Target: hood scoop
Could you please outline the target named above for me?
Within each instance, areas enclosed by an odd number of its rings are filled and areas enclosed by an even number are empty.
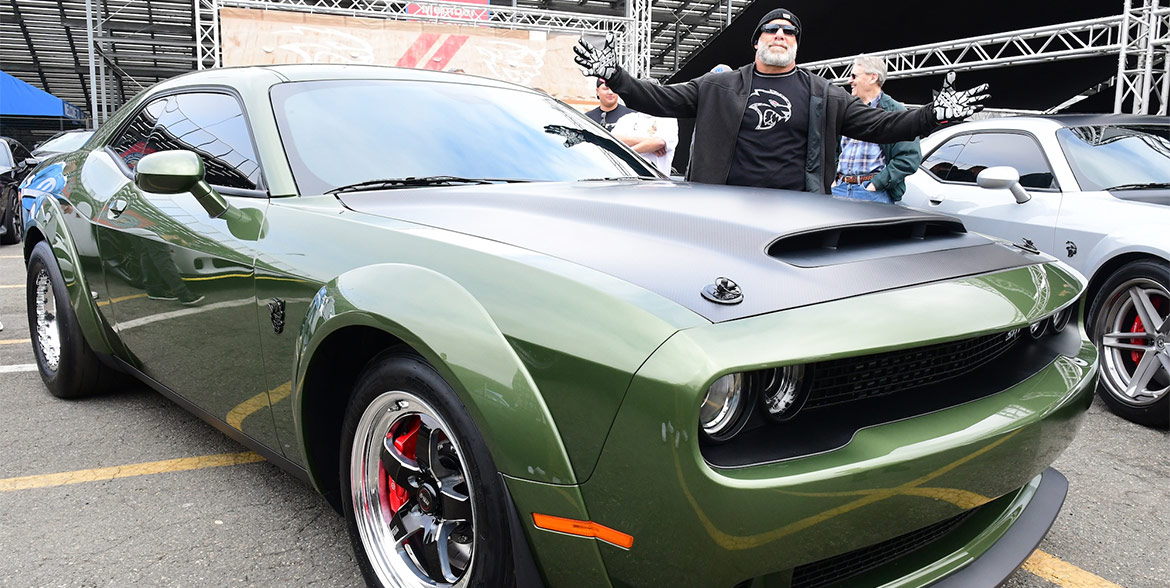
[[[798,267],[817,267],[906,255],[975,245],[986,241],[968,234],[960,221],[947,218],[929,219],[914,218],[892,220],[886,219],[876,222],[818,228],[782,236],[768,245],[767,255]]]

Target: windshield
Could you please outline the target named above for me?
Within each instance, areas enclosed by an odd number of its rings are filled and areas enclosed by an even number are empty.
[[[1170,182],[1170,126],[1156,125],[1129,125],[1125,126],[1104,125],[1067,128],[1058,131],[1057,136],[1074,174],[1083,191],[1105,190],[1117,186],[1128,186],[1148,184],[1162,184]]]
[[[80,131],[78,132],[69,132],[60,134],[46,141],[37,147],[33,153],[38,155],[49,153],[64,153],[74,151],[83,147],[93,133],[92,131]]]
[[[581,114],[545,95],[514,89],[489,87],[465,83],[410,81],[332,80],[281,84],[272,89],[272,100],[280,134],[300,192],[312,195],[372,180],[445,176],[533,181],[569,181],[607,177],[658,177],[658,173]]]

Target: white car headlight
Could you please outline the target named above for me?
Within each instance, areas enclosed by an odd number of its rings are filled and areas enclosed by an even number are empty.
[[[746,385],[747,379],[743,373],[735,373],[722,376],[710,385],[699,411],[700,428],[710,441],[724,441],[735,435],[744,424],[750,404],[746,398],[748,391]]]

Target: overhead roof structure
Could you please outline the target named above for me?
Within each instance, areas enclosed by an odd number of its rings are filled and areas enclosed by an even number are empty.
[[[0,0],[0,68],[89,112],[96,101],[99,121],[142,89],[158,81],[199,68],[200,58],[196,14],[206,0]],[[635,0],[629,8],[624,0],[492,0],[491,5],[518,10],[629,18],[640,17],[646,22],[647,70],[660,79],[675,71],[696,50],[704,46],[754,0]],[[287,5],[325,5],[338,10],[361,10],[390,4],[379,0],[325,0],[316,3],[290,0]],[[634,5],[643,5],[645,14],[634,15]],[[89,55],[91,42],[96,56],[91,66]]]

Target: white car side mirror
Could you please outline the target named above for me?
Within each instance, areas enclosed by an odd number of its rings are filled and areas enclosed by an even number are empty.
[[[1017,203],[1022,204],[1030,200],[1031,196],[1021,185],[1018,171],[1010,166],[987,167],[976,176],[976,184],[985,189],[1007,189],[1011,191]]]

